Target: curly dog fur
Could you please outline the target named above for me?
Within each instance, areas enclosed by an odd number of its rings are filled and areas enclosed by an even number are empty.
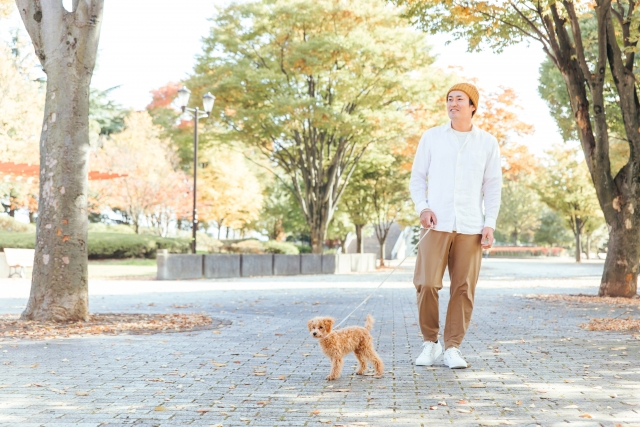
[[[328,380],[334,380],[340,377],[344,362],[343,360],[344,356],[353,351],[359,364],[356,374],[363,375],[367,368],[367,361],[371,362],[375,369],[376,376],[382,376],[384,369],[384,364],[375,350],[374,350],[372,338],[369,332],[374,324],[374,318],[368,313],[364,327],[356,326],[352,326],[337,330],[332,330],[335,320],[330,317],[317,317],[309,320],[307,325],[312,337],[318,339],[320,345],[323,352],[330,358],[331,364],[331,369],[330,374],[325,378]]]

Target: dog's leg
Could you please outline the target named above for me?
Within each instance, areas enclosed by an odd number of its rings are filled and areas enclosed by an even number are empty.
[[[364,356],[372,363],[376,373],[376,376],[381,377],[384,372],[384,364],[380,357],[374,349],[369,346],[365,351]]]
[[[367,368],[366,357],[362,350],[357,348],[354,352],[356,359],[357,357],[358,363],[358,369],[356,372],[357,375],[363,375],[365,372]]]
[[[332,358],[331,361],[331,365],[332,363],[330,374],[325,378],[328,380],[334,380],[340,377],[341,371],[344,363],[342,357],[338,358]]]

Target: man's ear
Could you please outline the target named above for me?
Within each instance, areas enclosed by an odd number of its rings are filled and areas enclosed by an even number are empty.
[[[331,332],[333,326],[335,322],[336,321],[332,318],[327,318],[325,321],[325,328],[327,331],[327,333]]]

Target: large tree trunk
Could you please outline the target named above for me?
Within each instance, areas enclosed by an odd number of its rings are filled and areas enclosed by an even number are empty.
[[[60,1],[16,0],[18,8],[47,77],[46,104],[40,143],[40,187],[34,267],[30,297],[21,318],[32,320],[74,321],[88,319],[87,232],[88,217],[87,206],[87,181],[89,142],[88,126],[89,88],[96,56],[104,0],[73,0],[73,12],[67,12]]]
[[[599,296],[623,296],[630,297],[637,294],[637,287],[640,253],[640,229],[634,207],[639,197],[628,198],[626,204],[614,204],[616,215],[610,223],[609,232],[609,239],[603,275],[599,291]]]
[[[324,242],[326,234],[326,227],[322,228],[323,227],[312,227],[310,235],[312,254],[322,254],[324,251]]]
[[[356,237],[356,253],[364,253],[364,243],[363,236],[362,232],[365,225],[363,224],[357,224],[355,225]]]

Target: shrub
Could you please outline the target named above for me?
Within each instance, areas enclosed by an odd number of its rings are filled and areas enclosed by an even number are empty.
[[[155,258],[158,249],[166,249],[171,253],[188,253],[190,246],[190,239],[184,238],[165,238],[149,235],[124,234],[114,233],[90,233],[88,243],[89,259],[138,258]]]
[[[229,252],[238,253],[255,254],[259,254],[263,253],[263,247],[261,243],[257,240],[244,240],[226,247]]]
[[[35,249],[35,233],[21,233],[2,231],[0,229],[0,250],[4,250],[4,248],[12,248]]]
[[[295,244],[295,245],[298,249],[300,254],[311,253],[312,251],[312,249],[310,245],[302,244]]]
[[[88,259],[110,259],[133,258],[155,258],[158,249],[166,249],[172,253],[188,253],[190,246],[190,239],[182,238],[164,238],[155,236],[145,235],[110,233],[97,233],[91,232],[88,236]],[[0,231],[0,249],[9,248],[22,248],[35,249],[35,233],[9,233]]]
[[[296,255],[300,253],[299,249],[295,245],[291,243],[270,240],[262,243],[263,248],[265,253],[278,254],[287,254]]]
[[[88,223],[88,232],[90,233],[94,232],[97,233],[107,233],[130,234],[135,234],[135,230],[132,226],[125,224],[116,224],[94,223]]]
[[[197,250],[201,250],[210,253],[219,252],[223,245],[221,241],[212,237],[207,234],[202,232],[197,232]]]
[[[10,216],[6,215],[0,215],[0,231],[15,232],[23,233],[30,232],[35,232],[35,228],[33,224],[29,224],[23,223]]]
[[[539,247],[503,246],[505,247],[494,247],[488,250],[488,257],[505,257],[509,258],[514,257],[514,258],[527,257],[538,257],[551,256],[556,257],[564,255],[564,249],[560,247],[551,247],[553,248]]]

